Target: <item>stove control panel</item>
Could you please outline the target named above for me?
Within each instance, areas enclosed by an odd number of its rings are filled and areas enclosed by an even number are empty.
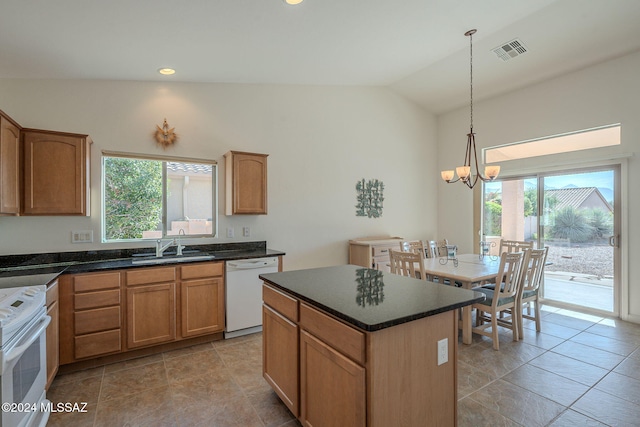
[[[16,288],[12,288],[0,289],[0,328],[4,328],[13,322],[18,321],[36,311],[41,307],[45,305],[46,297],[46,285],[34,286]]]

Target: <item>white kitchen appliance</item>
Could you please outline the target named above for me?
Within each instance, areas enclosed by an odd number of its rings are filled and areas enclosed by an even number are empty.
[[[260,274],[277,272],[279,264],[278,257],[247,259],[226,262],[226,287],[225,291],[226,301],[226,316],[225,339],[262,331],[262,280],[258,278]]]
[[[52,319],[46,313],[46,286],[35,286],[0,289],[0,400],[3,406],[0,415],[0,427],[26,427],[45,426],[50,415],[49,402],[45,396],[46,374],[46,329]]]

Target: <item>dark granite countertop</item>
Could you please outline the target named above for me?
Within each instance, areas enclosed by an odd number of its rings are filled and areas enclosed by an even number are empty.
[[[375,331],[458,308],[483,300],[485,296],[478,292],[411,278],[352,265],[339,266],[264,274],[259,276],[264,281],[280,289],[365,331]]]
[[[202,245],[189,245],[184,250],[186,255],[182,258],[171,256],[171,249],[175,252],[175,248],[171,248],[164,255],[166,262],[159,264],[134,264],[132,259],[143,259],[146,254],[155,255],[155,248],[122,249],[97,251],[51,253],[0,256],[0,288],[27,286],[49,283],[61,274],[66,273],[70,274],[118,269],[151,267],[161,265],[169,265],[182,264],[190,262],[203,262],[202,258],[189,258],[193,256],[213,256],[212,261],[224,261],[285,255],[283,251],[274,250],[266,248],[266,242],[256,242],[230,243]]]

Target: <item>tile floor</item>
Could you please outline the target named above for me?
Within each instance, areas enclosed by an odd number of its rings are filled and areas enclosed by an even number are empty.
[[[640,425],[640,325],[544,307],[542,333],[536,333],[534,322],[526,321],[524,341],[512,342],[509,330],[501,336],[500,351],[494,351],[488,338],[474,335],[474,343],[468,346],[460,344],[458,359],[458,426],[629,426]],[[57,377],[47,396],[54,402],[87,402],[88,413],[53,413],[47,426],[248,426],[291,427],[300,426],[261,377],[261,334],[201,345]]]

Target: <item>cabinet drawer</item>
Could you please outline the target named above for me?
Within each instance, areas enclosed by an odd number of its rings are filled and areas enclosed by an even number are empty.
[[[365,363],[365,335],[361,332],[303,303],[300,303],[300,326],[322,340],[326,343],[362,365]]]
[[[295,299],[267,285],[263,285],[263,302],[290,320],[296,322],[298,321],[298,301]]]
[[[207,263],[197,264],[185,266],[181,266],[181,279],[191,279],[209,277],[222,276],[223,272],[224,262],[215,262],[213,263]]]
[[[120,328],[120,306],[97,309],[78,312],[74,313],[75,335],[79,335],[111,329]]]
[[[116,305],[120,305],[120,290],[118,289],[104,291],[87,293],[75,294],[74,297],[74,306],[75,310],[81,310]]]
[[[378,256],[380,257],[376,257],[372,258],[372,268],[377,270],[390,271],[390,257],[388,256]]]
[[[84,292],[116,288],[119,288],[120,284],[120,273],[114,272],[110,273],[92,274],[73,276],[74,290],[76,292]]]
[[[80,359],[109,353],[118,352],[121,350],[121,331],[119,329],[75,337],[75,358]]]
[[[378,256],[385,255],[388,257],[391,249],[397,250],[401,250],[400,249],[399,243],[394,245],[376,246],[372,246],[372,256],[376,257]]]
[[[176,278],[176,267],[161,267],[159,268],[145,268],[127,271],[126,274],[126,282],[128,286],[134,285],[167,282],[173,282]]]

